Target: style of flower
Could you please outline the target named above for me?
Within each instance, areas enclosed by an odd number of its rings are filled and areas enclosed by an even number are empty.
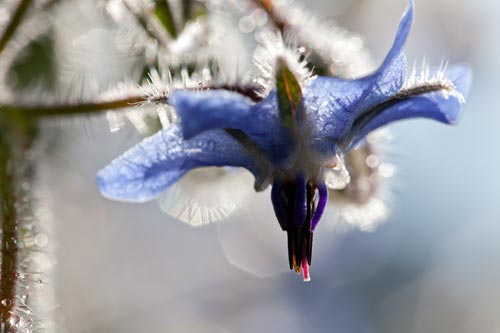
[[[277,219],[282,229],[287,232],[289,261],[290,268],[303,275],[304,280],[308,282],[312,252],[313,234],[327,203],[328,191],[324,175],[342,164],[344,154],[363,142],[368,133],[397,120],[424,117],[448,124],[456,122],[470,83],[471,72],[465,65],[432,71],[424,69],[422,74],[407,74],[407,65],[403,47],[409,33],[413,16],[413,1],[409,1],[408,7],[400,23],[394,43],[379,69],[369,76],[352,80],[327,77],[316,77],[300,83],[284,57],[276,59],[275,76],[277,86],[261,99],[253,96],[253,100],[241,92],[216,89],[194,91],[176,90],[169,97],[169,104],[175,107],[181,121],[144,140],[98,173],[98,183],[101,193],[106,197],[122,201],[141,202],[153,199],[191,169],[203,167],[240,167],[248,169],[255,177],[255,189],[260,192],[272,183],[271,199]]]

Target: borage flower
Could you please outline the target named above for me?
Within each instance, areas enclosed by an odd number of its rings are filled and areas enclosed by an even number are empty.
[[[462,65],[453,67],[432,72],[424,69],[422,74],[407,75],[407,66],[403,46],[410,30],[413,14],[413,1],[410,1],[398,29],[394,43],[379,69],[369,76],[353,80],[325,77],[316,77],[303,82],[295,77],[286,57],[277,57],[275,70],[276,86],[264,99],[252,94],[253,100],[240,93],[217,89],[194,91],[173,91],[168,103],[175,107],[181,119],[180,123],[167,128],[141,142],[98,173],[98,184],[103,195],[109,198],[125,201],[141,202],[153,199],[191,169],[203,167],[244,167],[255,176],[255,189],[260,192],[272,183],[271,198],[277,219],[282,229],[287,232],[289,261],[290,268],[303,275],[304,280],[309,280],[309,267],[311,263],[313,233],[326,206],[328,193],[325,176],[342,166],[343,155],[362,143],[368,133],[391,122],[409,118],[429,118],[448,124],[456,123],[470,80],[470,70]]]

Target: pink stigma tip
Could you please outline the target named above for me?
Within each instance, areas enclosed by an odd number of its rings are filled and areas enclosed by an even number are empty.
[[[311,279],[309,272],[309,265],[307,261],[307,258],[303,258],[301,263],[303,276],[303,281],[305,282],[309,282]]]

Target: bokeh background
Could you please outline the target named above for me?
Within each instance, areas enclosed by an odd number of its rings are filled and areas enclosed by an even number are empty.
[[[243,207],[223,224],[194,228],[165,215],[156,202],[134,205],[108,201],[99,195],[94,181],[96,170],[141,139],[130,126],[111,134],[105,117],[83,117],[51,123],[45,133],[49,149],[43,160],[39,183],[47,192],[46,199],[54,215],[53,233],[56,244],[54,287],[59,304],[57,315],[61,332],[267,332],[416,332],[421,333],[500,332],[500,245],[500,174],[500,113],[498,109],[500,82],[500,48],[498,43],[500,2],[493,0],[416,0],[416,18],[406,49],[410,62],[426,59],[437,66],[442,58],[471,64],[475,73],[472,90],[459,126],[450,127],[424,120],[405,122],[390,126],[395,138],[390,150],[390,159],[398,167],[393,186],[391,217],[373,232],[333,232],[322,226],[315,234],[315,249],[311,283],[302,283],[301,279],[287,270],[285,235],[275,222],[268,192],[251,196]],[[320,17],[332,17],[352,31],[362,33],[376,63],[382,60],[392,41],[397,25],[406,5],[404,0],[307,1],[307,8]],[[107,51],[112,29],[95,16],[93,4],[83,1],[74,3],[58,28],[73,27],[68,38],[70,51],[87,57],[73,64],[97,73],[102,80],[119,80],[120,74],[116,61]],[[89,64],[97,57],[101,66],[93,68]]]

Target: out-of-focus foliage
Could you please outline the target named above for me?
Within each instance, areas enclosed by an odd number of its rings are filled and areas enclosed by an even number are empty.
[[[7,75],[6,82],[13,90],[25,90],[42,86],[49,91],[53,91],[56,87],[56,74],[57,59],[54,47],[54,37],[50,30],[48,32],[39,36],[33,40],[18,54],[11,67]]]

